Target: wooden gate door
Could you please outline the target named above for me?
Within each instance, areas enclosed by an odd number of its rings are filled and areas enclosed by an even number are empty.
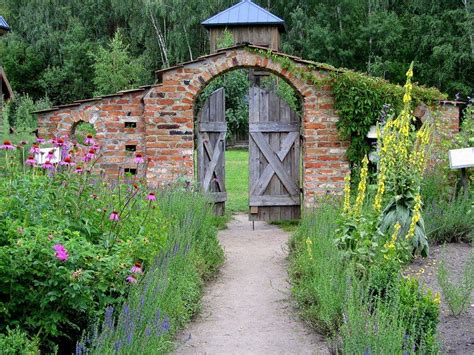
[[[300,121],[296,113],[282,100],[273,92],[255,86],[250,88],[249,101],[249,202],[250,209],[249,219],[270,221],[281,220],[292,220],[300,218],[301,191],[299,183],[300,177]]]
[[[197,168],[198,179],[201,189],[210,196],[214,204],[214,208],[216,215],[223,215],[225,211],[225,202],[227,198],[227,194],[225,188],[225,160],[224,156],[225,150],[225,141],[227,126],[225,119],[225,93],[222,87],[211,94],[202,107],[198,115],[197,125],[196,129],[197,135]]]

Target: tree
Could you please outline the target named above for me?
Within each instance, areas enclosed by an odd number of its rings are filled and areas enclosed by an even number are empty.
[[[102,47],[98,50],[97,54],[91,54],[95,61],[93,65],[94,69],[94,77],[93,82],[95,86],[95,95],[101,95],[113,93],[122,90],[131,88],[135,86],[143,85],[147,76],[146,70],[140,60],[135,60],[129,55],[128,46],[124,44],[123,37],[118,29],[106,48]]]

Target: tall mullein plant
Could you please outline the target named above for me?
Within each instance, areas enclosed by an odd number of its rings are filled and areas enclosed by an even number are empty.
[[[428,253],[428,244],[425,232],[424,222],[421,214],[422,208],[422,202],[420,192],[420,186],[423,172],[427,162],[432,128],[430,123],[425,122],[419,130],[415,131],[413,123],[415,119],[411,112],[412,92],[413,62],[407,72],[407,78],[403,100],[403,109],[397,117],[393,116],[389,118],[385,125],[379,129],[379,139],[378,143],[380,156],[376,195],[373,206],[376,213],[379,217],[379,230],[386,235],[397,223],[401,226],[397,238],[397,243],[411,243],[414,252],[426,257]]]

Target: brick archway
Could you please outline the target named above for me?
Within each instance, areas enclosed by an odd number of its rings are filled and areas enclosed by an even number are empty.
[[[290,84],[302,99],[303,153],[303,180],[304,200],[306,205],[311,205],[316,195],[342,191],[343,177],[349,169],[345,154],[347,144],[340,141],[336,127],[337,115],[333,107],[333,98],[330,86],[318,88],[313,85],[300,79],[287,70],[278,62],[244,46],[240,46],[223,50],[213,54],[199,58],[195,61],[158,71],[157,75],[161,83],[153,87],[144,98],[145,111],[144,116],[146,128],[146,154],[152,159],[147,179],[156,182],[174,181],[177,176],[185,176],[192,181],[194,172],[193,148],[194,124],[194,105],[199,94],[211,80],[229,71],[241,68],[255,68],[270,72],[280,77]],[[310,71],[319,78],[325,78],[329,73],[321,68],[313,69],[315,64],[287,56],[297,66],[303,70]]]
[[[305,205],[312,205],[316,196],[331,193],[343,193],[344,176],[350,169],[345,155],[348,142],[340,140],[336,125],[338,117],[333,107],[334,100],[331,86],[318,87],[297,77],[280,64],[289,61],[302,70],[307,71],[320,78],[328,77],[329,73],[325,66],[273,51],[269,57],[260,52],[264,48],[248,45],[233,47],[157,72],[158,84],[80,101],[37,112],[40,134],[44,136],[58,136],[69,135],[75,122],[82,121],[94,123],[97,133],[97,139],[103,147],[103,156],[96,168],[111,176],[116,175],[120,168],[136,168],[133,155],[127,147],[133,146],[135,151],[146,155],[150,160],[147,179],[152,186],[173,183],[179,176],[184,176],[190,181],[194,180],[193,142],[194,132],[194,106],[198,95],[212,79],[229,71],[240,68],[256,68],[270,72],[280,77],[290,84],[302,99],[303,155],[303,188]]]

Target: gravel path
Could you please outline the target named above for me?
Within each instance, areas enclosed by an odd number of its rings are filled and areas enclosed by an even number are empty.
[[[179,335],[176,354],[329,354],[322,337],[309,328],[299,319],[291,299],[287,273],[287,243],[289,234],[275,226],[256,221],[254,231],[246,215],[236,215],[228,225],[228,229],[219,232],[219,239],[225,250],[227,259],[218,278],[207,286],[204,294],[202,311],[186,330]]]

